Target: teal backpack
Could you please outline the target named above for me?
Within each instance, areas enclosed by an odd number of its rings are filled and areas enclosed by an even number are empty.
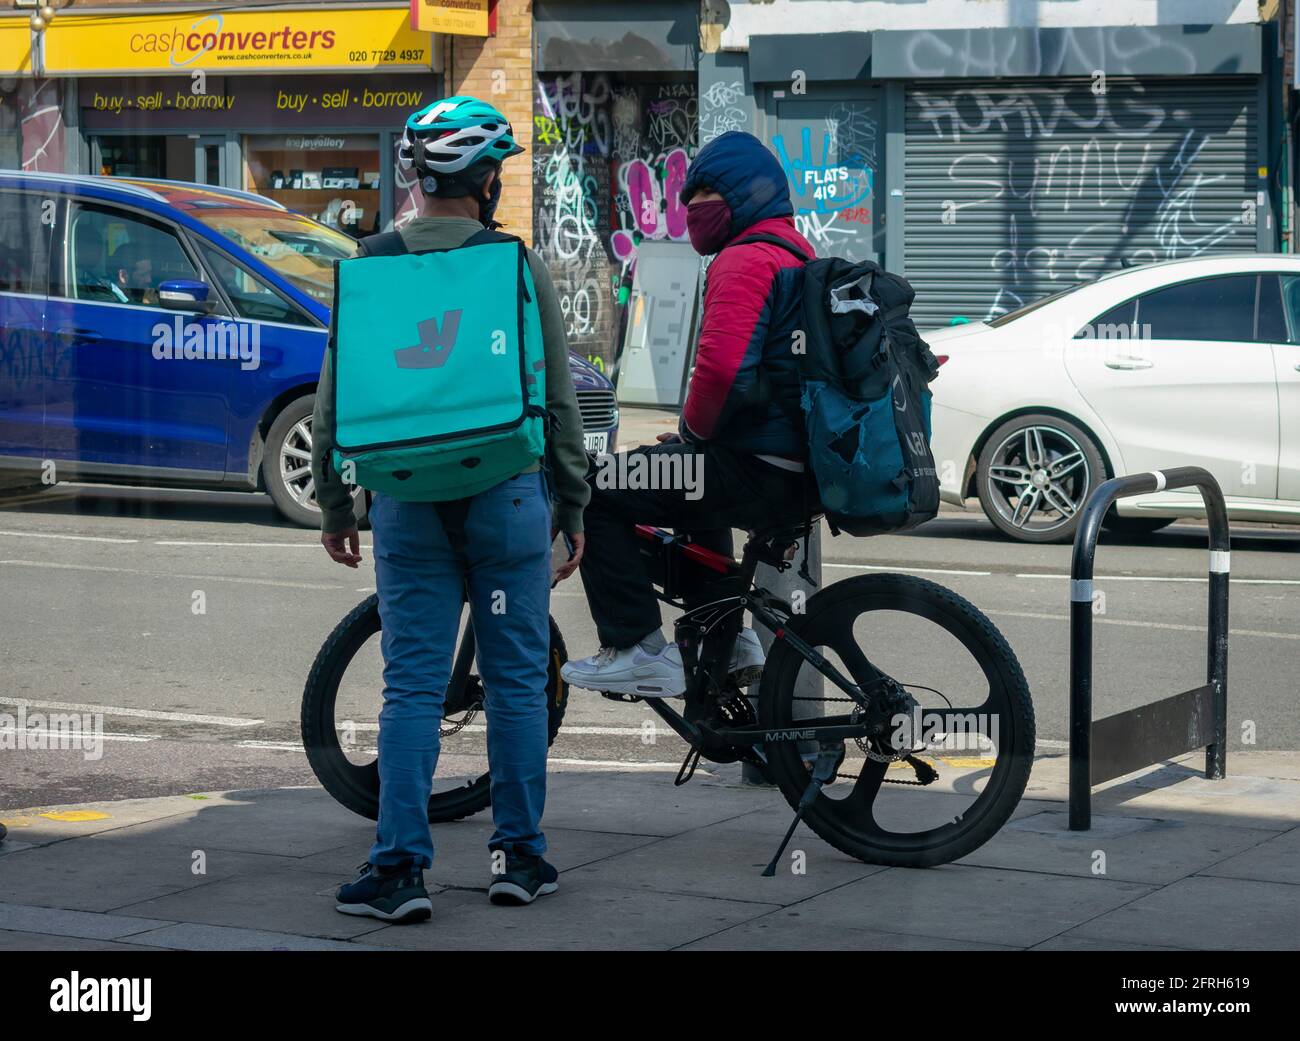
[[[348,482],[407,501],[448,501],[476,495],[538,463],[546,451],[545,358],[536,295],[522,240],[486,228],[453,249],[407,252],[398,232],[363,239],[361,256],[337,261],[329,347],[333,367],[336,428],[333,468]]]

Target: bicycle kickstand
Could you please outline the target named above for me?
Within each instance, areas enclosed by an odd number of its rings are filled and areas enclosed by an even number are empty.
[[[772,860],[762,872],[762,877],[774,877],[777,866],[806,810],[812,805],[823,786],[832,779],[842,757],[842,749],[823,749],[815,761],[810,782],[800,800],[793,820]]]

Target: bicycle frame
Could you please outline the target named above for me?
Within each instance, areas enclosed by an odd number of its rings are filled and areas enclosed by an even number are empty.
[[[790,566],[783,553],[795,542],[787,528],[755,532],[746,543],[739,563],[659,529],[638,525],[638,534],[651,545],[648,554],[688,554],[695,563],[718,573],[720,577],[709,582],[709,589],[724,594],[688,609],[676,593],[676,575],[670,564],[657,570],[663,579],[658,597],[666,603],[684,610],[674,625],[687,677],[685,716],[661,698],[646,698],[644,702],[689,744],[698,749],[721,744],[735,747],[746,758],[763,759],[760,744],[808,741],[831,743],[883,734],[892,714],[879,711],[872,695],[891,680],[867,661],[874,676],[866,689],[858,686],[808,643],[787,628],[794,611],[787,602],[752,584],[759,562],[767,562],[782,571]],[[860,707],[851,715],[821,717],[800,726],[771,730],[758,725],[714,727],[705,722],[712,689],[721,691],[735,639],[740,630],[738,615],[746,610],[777,639],[783,642]]]

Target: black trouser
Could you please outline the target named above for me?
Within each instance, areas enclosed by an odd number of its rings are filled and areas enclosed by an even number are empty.
[[[649,472],[695,474],[701,477],[698,498],[688,497],[688,489],[680,486],[659,488],[605,487],[598,468],[588,476],[594,492],[584,514],[586,549],[579,569],[602,647],[628,648],[662,626],[659,604],[639,549],[636,524],[650,524],[690,535],[694,542],[730,556],[733,552],[732,530],[801,525],[818,501],[805,476],[716,445],[699,446],[675,442],[643,447],[619,456],[638,454],[696,456],[693,469],[675,470],[661,461]],[[611,467],[605,474],[625,472]]]

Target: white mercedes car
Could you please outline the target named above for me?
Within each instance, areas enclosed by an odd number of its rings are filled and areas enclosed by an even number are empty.
[[[922,332],[942,364],[933,389],[933,446],[944,501],[961,505],[975,495],[993,524],[1012,538],[1035,543],[1072,539],[1081,507],[1092,491],[1107,477],[1193,464],[1211,471],[1223,489],[1231,520],[1300,522],[1300,255],[1244,254],[1162,262],[1119,271],[1060,292],[990,321]],[[1150,533],[1181,517],[1205,516],[1198,491],[1186,488],[1120,500],[1105,526],[1124,533]]]

